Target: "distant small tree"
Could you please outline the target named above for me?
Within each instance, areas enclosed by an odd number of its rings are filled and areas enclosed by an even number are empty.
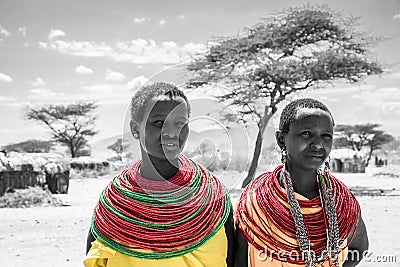
[[[210,47],[204,56],[194,60],[188,67],[192,80],[188,87],[197,87],[204,84],[222,83],[227,88],[225,92],[218,95],[219,100],[227,104],[237,111],[236,120],[255,123],[258,127],[258,131],[252,161],[250,165],[248,174],[241,187],[245,187],[254,177],[261,151],[265,129],[269,121],[278,110],[278,105],[290,96],[308,88],[322,88],[325,84],[339,79],[350,82],[356,82],[369,75],[381,73],[382,69],[379,63],[369,56],[369,52],[379,39],[365,33],[356,30],[359,18],[345,17],[325,6],[308,6],[290,8],[265,19],[260,23],[246,30],[244,34],[221,40]]]
[[[339,132],[339,137],[335,138],[334,143],[334,147],[346,147],[351,149],[355,151],[360,151],[364,149],[368,151],[368,157],[366,161],[366,165],[367,167],[372,156],[373,151],[380,149],[383,145],[388,143],[394,140],[393,136],[385,133],[381,130],[376,129],[381,126],[379,124],[365,123],[367,124],[347,125],[339,125],[335,126],[335,132]]]
[[[384,131],[377,130],[374,135],[372,139],[370,141],[368,145],[369,148],[369,152],[366,164],[368,167],[369,160],[371,159],[373,151],[375,151],[381,148],[382,148],[383,145],[388,143],[394,141],[394,137],[390,135],[383,132]]]
[[[32,140],[22,141],[24,142],[15,143],[4,146],[3,147],[4,150],[8,152],[13,151],[23,153],[21,152],[32,153],[48,153],[52,147],[52,143],[50,141],[38,140],[30,139]]]
[[[122,161],[124,153],[126,153],[129,146],[129,144],[124,143],[122,138],[119,138],[112,144],[107,147],[107,149],[109,149],[113,151],[117,154],[117,159],[121,161]]]
[[[96,117],[93,113],[98,106],[92,102],[81,102],[79,103],[60,105],[48,105],[37,108],[27,108],[26,115],[27,119],[41,122],[48,128],[51,130],[52,136],[52,140],[68,147],[72,158],[80,156],[80,152],[86,154],[88,140],[87,138],[96,134],[94,124]]]

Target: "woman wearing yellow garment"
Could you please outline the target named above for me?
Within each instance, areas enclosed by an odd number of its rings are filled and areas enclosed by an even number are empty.
[[[137,91],[131,101],[131,130],[133,137],[139,140],[142,158],[121,172],[104,190],[95,209],[88,238],[87,255],[84,261],[86,267],[106,266],[111,267],[153,267],[157,266],[170,267],[206,267],[233,266],[234,233],[233,228],[233,214],[228,193],[219,180],[205,168],[180,154],[188,137],[188,124],[190,109],[188,101],[182,91],[172,84],[158,82],[143,87]]]
[[[366,229],[360,213],[360,207],[354,196],[345,185],[329,173],[329,165],[326,161],[332,148],[334,120],[327,107],[317,100],[306,98],[296,100],[288,104],[281,113],[279,129],[276,133],[276,141],[282,151],[282,165],[277,166],[272,172],[263,173],[247,186],[240,197],[235,215],[236,235],[235,266],[242,267],[291,266],[355,266],[362,259],[364,251],[368,250],[368,239]]]

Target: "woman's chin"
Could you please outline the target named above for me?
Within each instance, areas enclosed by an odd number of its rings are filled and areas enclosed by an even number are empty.
[[[174,151],[168,150],[164,150],[162,156],[165,160],[173,161],[177,160],[180,154],[181,154],[181,150],[177,149],[178,150],[172,150]]]

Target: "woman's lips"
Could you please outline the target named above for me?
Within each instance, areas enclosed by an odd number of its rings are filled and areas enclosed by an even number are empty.
[[[162,143],[162,147],[165,149],[170,150],[175,150],[179,147],[177,143],[169,142],[165,143]]]
[[[310,153],[306,155],[308,156],[307,157],[315,158],[320,159],[325,159],[325,157],[326,157],[324,153]]]

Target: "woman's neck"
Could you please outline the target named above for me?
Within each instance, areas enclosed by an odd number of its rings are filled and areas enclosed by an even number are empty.
[[[301,168],[295,168],[297,167],[290,164],[286,164],[288,165],[288,170],[290,174],[295,192],[309,199],[316,198],[319,194],[318,184],[317,179],[317,170],[309,170]]]
[[[171,161],[166,159],[159,159],[152,157],[147,154],[142,155],[142,162],[139,170],[142,177],[151,180],[160,181],[167,180],[175,176],[179,169],[179,162],[178,158]]]

